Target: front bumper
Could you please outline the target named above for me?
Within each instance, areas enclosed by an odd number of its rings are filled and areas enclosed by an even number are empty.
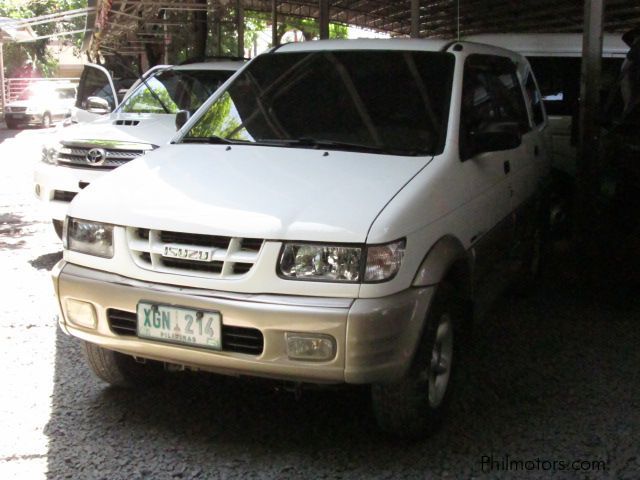
[[[43,114],[17,113],[12,113],[8,112],[4,114],[5,121],[13,122],[20,125],[38,125],[42,124],[43,120]]]
[[[374,299],[360,299],[242,294],[171,286],[144,282],[71,264],[62,260],[53,270],[54,285],[61,309],[59,325],[66,333],[103,347],[139,357],[192,367],[224,374],[257,376],[312,383],[381,383],[394,381],[404,374],[413,356],[433,293],[433,287],[413,288],[391,296]],[[182,346],[115,334],[110,328],[107,316],[107,308],[134,312],[140,300],[221,312],[223,325],[259,329],[264,338],[263,354],[255,355]],[[330,335],[336,340],[337,352],[333,360],[325,362],[295,361],[287,358],[285,332],[299,332]],[[96,330],[73,325],[65,319],[64,306],[67,299],[90,301],[96,309],[98,322]]]
[[[34,189],[37,198],[46,203],[46,206],[52,219],[57,220],[64,221],[72,196],[76,194],[81,190],[81,186],[85,186],[103,175],[106,171],[87,168],[75,168],[56,165],[52,165],[40,162],[34,172]],[[57,196],[56,192],[63,192]]]

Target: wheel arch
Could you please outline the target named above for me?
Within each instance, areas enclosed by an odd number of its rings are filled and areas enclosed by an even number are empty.
[[[453,284],[461,295],[468,299],[472,299],[472,268],[473,264],[472,258],[459,240],[454,235],[446,235],[441,238],[430,248],[416,272],[412,285],[415,287],[434,286],[445,280]]]

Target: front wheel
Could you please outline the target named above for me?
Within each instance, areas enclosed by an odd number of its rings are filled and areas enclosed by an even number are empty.
[[[102,380],[114,386],[125,387],[145,386],[157,383],[163,378],[163,368],[161,363],[150,361],[145,363],[141,363],[137,361],[131,356],[103,348],[97,345],[83,341],[82,344],[86,360],[89,366],[96,376]]]
[[[448,285],[442,284],[437,291],[426,320],[426,327],[411,366],[405,376],[396,383],[372,385],[372,401],[374,413],[380,428],[384,431],[400,437],[415,438],[426,436],[436,431],[442,421],[450,401],[457,356],[456,335],[457,326],[461,324],[461,303]]]

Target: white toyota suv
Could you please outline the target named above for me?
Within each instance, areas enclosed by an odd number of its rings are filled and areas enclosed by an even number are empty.
[[[167,143],[176,133],[176,114],[182,110],[193,113],[209,98],[214,91],[242,66],[243,62],[234,60],[219,60],[210,62],[194,63],[161,69],[154,72],[129,93],[121,104],[111,113],[91,122],[79,124],[60,130],[60,136],[54,144],[45,146],[40,164],[34,173],[35,195],[47,205],[57,233],[61,236],[62,226],[69,203],[81,189],[105,173],[147,152]],[[96,93],[89,97],[89,103],[108,111],[109,101]]]
[[[370,384],[373,406],[381,429],[412,437],[432,431],[448,404],[466,321],[482,310],[488,298],[515,277],[526,281],[536,273],[545,218],[543,188],[550,168],[545,143],[546,117],[529,64],[522,56],[502,49],[468,42],[400,39],[396,40],[325,41],[284,45],[254,59],[204,105],[167,146],[137,159],[82,191],[70,206],[64,233],[64,257],[53,271],[62,330],[82,340],[90,368],[105,381],[118,385],[136,384],[159,376],[162,364],[236,375],[262,376],[302,383]]]

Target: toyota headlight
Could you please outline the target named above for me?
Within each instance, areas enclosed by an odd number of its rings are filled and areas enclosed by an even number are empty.
[[[351,283],[384,281],[393,278],[399,269],[403,257],[405,246],[405,240],[400,240],[389,244],[364,247],[358,246],[331,245],[299,243],[286,243],[283,247],[280,257],[279,270],[280,275],[285,279]]]
[[[69,250],[96,256],[107,258],[112,258],[114,253],[113,246],[113,225],[83,220],[67,217],[63,231],[64,247]]]

